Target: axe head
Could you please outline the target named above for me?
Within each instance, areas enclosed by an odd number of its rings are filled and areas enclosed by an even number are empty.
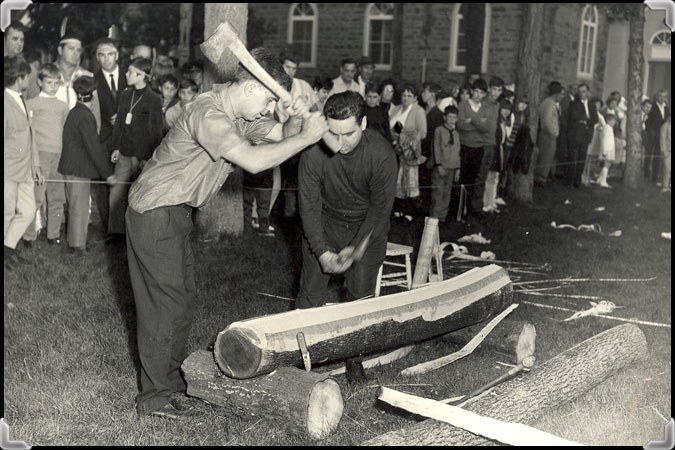
[[[241,42],[239,35],[229,23],[230,22],[225,21],[218,26],[213,34],[200,45],[201,50],[208,60],[217,66],[220,67],[219,63],[225,52],[233,43]]]

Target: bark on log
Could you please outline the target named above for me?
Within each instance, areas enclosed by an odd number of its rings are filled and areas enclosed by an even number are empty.
[[[414,290],[375,298],[303,310],[298,310],[232,323],[218,335],[214,349],[216,361],[225,374],[234,378],[244,379],[268,373],[280,366],[302,367],[303,363],[297,342],[297,334],[303,331],[313,364],[384,351],[449,332],[490,318],[513,302],[512,286],[507,272],[499,266],[490,265],[471,270],[455,278]]]
[[[466,406],[467,410],[502,421],[533,425],[535,421],[545,410],[556,407],[581,395],[597,385],[617,371],[637,361],[645,356],[647,351],[647,342],[643,333],[636,325],[626,324],[605,331],[582,342],[535,368],[525,376],[510,380],[494,388],[496,394],[480,398]],[[495,442],[469,432],[435,420],[426,420],[415,425],[396,431],[390,432],[366,441],[361,445],[491,445]]]
[[[505,319],[494,328],[479,345],[476,350],[487,349],[492,350],[511,357],[511,360],[507,362],[517,363],[516,352],[516,347],[520,333],[527,322]],[[466,345],[474,336],[480,332],[485,323],[478,323],[452,332],[439,337],[440,340],[446,341],[458,345]]]
[[[326,374],[310,372],[291,367],[283,367],[268,375],[249,380],[236,380],[223,375],[215,363],[212,353],[205,351],[196,351],[185,360],[182,367],[187,384],[187,395],[203,399],[213,404],[223,407],[226,413],[243,417],[261,417],[279,423],[293,434],[308,435],[315,439],[324,439],[336,430],[342,415],[344,405],[339,385]]]

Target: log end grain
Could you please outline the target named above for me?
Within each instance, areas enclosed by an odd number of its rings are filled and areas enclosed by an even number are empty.
[[[244,379],[252,377],[261,364],[262,356],[262,349],[254,344],[259,340],[250,329],[236,328],[233,329],[228,327],[218,335],[214,347],[214,356],[218,366],[227,376],[238,379]]]
[[[343,413],[344,405],[340,388],[336,381],[331,379],[326,379],[316,384],[311,392],[308,403],[307,422],[307,429],[310,436],[315,439],[322,439],[333,433],[337,428]]]

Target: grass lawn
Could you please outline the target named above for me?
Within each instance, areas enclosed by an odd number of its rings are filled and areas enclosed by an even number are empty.
[[[95,226],[90,227],[90,252],[81,259],[38,241],[34,266],[4,274],[4,419],[10,426],[10,438],[34,445],[317,445],[304,436],[288,436],[283,427],[264,420],[225,417],[220,409],[195,400],[194,406],[204,412],[202,418],[181,422],[135,417],[136,376],[135,311],[124,249],[91,243],[102,234]],[[488,245],[467,244],[472,256],[491,249],[499,259],[552,266],[546,278],[657,278],[647,282],[577,282],[553,293],[599,296],[625,307],[612,312],[614,316],[671,324],[671,243],[660,235],[671,230],[671,197],[651,185],[634,192],[616,184],[611,192],[597,188],[572,190],[558,185],[534,191],[538,210],[509,205],[501,214],[466,223],[449,222],[440,226],[441,241],[455,242],[463,235],[481,232],[492,243]],[[293,303],[257,294],[261,292],[289,298],[297,294],[301,265],[299,225],[278,222],[280,231],[275,239],[249,235],[208,244],[194,240],[197,268],[197,307],[189,343],[189,352],[206,348],[225,327],[234,321],[288,310]],[[650,440],[663,440],[665,420],[671,418],[671,329],[638,325],[647,337],[648,354],[640,364],[623,370],[588,393],[547,413],[535,427],[587,445],[644,445]],[[420,344],[405,358],[388,366],[368,370],[369,382],[350,386],[342,375],[337,377],[345,402],[344,415],[336,433],[318,445],[354,445],[388,431],[408,426],[421,418],[376,404],[376,386],[383,385],[428,398],[441,399],[464,394],[505,372],[503,356],[479,348],[472,355],[443,368],[418,377],[399,376],[401,369],[457,350],[447,342]],[[594,317],[562,322],[573,313],[520,304],[509,318],[532,321],[537,329],[537,360],[541,363],[579,342],[623,322]],[[389,240],[418,248],[424,221],[393,222]],[[528,301],[581,310],[591,307],[585,299],[516,295],[515,302]],[[552,228],[551,221],[575,225],[598,223],[604,234]],[[539,275],[513,274],[514,281],[542,279]],[[461,272],[449,261],[444,263],[445,274]],[[606,236],[621,229],[620,237]]]

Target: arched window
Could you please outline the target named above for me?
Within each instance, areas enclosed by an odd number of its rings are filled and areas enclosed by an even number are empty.
[[[582,12],[582,16],[578,55],[578,66],[577,75],[579,78],[592,79],[597,36],[598,18],[598,11],[596,6],[587,5]]]
[[[467,38],[466,20],[463,20],[466,10],[466,4],[460,3],[456,3],[453,7],[451,18],[450,35],[450,43],[449,72],[464,73],[466,70],[467,46],[466,42]],[[487,73],[489,44],[491,23],[491,7],[489,3],[485,3],[485,19],[483,31],[483,42],[481,58],[481,72]]]
[[[287,43],[294,49],[300,59],[299,67],[316,67],[317,42],[318,26],[318,9],[315,3],[293,3],[290,8],[289,14]]]
[[[671,37],[672,33],[668,30],[661,30],[652,36],[652,38],[650,42],[651,46],[651,54],[648,56],[652,59],[657,60],[670,60],[671,56]]]
[[[364,26],[365,24],[363,54],[370,57],[375,64],[376,69],[381,70],[390,70],[392,62],[392,51],[393,47],[392,38],[392,27],[394,15],[394,3],[369,3],[366,8]]]

